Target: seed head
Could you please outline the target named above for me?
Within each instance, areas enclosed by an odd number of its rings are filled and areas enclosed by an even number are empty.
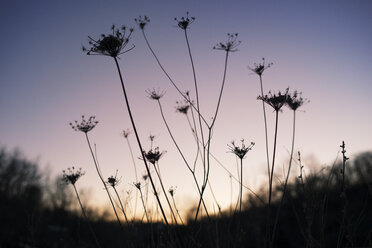
[[[230,152],[234,153],[235,155],[241,159],[244,159],[246,154],[252,149],[255,144],[254,142],[251,142],[250,145],[246,146],[244,142],[244,139],[242,139],[241,142],[242,143],[241,147],[236,146],[234,141],[231,142],[231,145],[228,145]]]
[[[263,72],[267,69],[271,67],[273,64],[274,63],[270,63],[266,65],[265,64],[265,58],[262,58],[262,62],[260,63],[254,63],[254,67],[252,68],[248,66],[249,69],[255,73],[260,76],[262,76]]]
[[[174,108],[176,108],[176,112],[183,113],[181,114],[186,114],[187,116],[188,111],[190,108],[190,103],[188,101],[184,100],[183,102],[178,101],[176,102],[177,106]]]
[[[123,130],[122,133],[122,134],[124,138],[128,138],[128,137],[131,132],[129,129],[125,129],[127,130]]]
[[[141,30],[144,30],[145,26],[150,22],[150,19],[145,15],[142,19],[142,16],[138,16],[140,17],[134,19],[137,24]]]
[[[158,100],[165,95],[166,92],[164,91],[160,91],[159,89],[155,90],[156,89],[148,90],[150,89],[146,90],[146,92],[148,95],[148,97],[149,99]]]
[[[95,116],[90,116],[88,120],[85,120],[85,117],[86,116],[82,115],[82,120],[79,124],[79,122],[75,120],[74,123],[69,123],[69,124],[73,130],[77,131],[81,131],[82,132],[87,133],[93,129],[98,123],[99,122],[95,120]]]
[[[280,91],[276,94],[277,93],[272,94],[270,90],[267,95],[262,96],[258,96],[257,99],[263,101],[272,107],[276,111],[280,111],[281,108],[286,104],[287,104],[288,94],[289,88],[288,88],[283,92],[285,93],[281,93]]]
[[[240,45],[241,41],[237,41],[237,39],[238,33],[231,34],[229,33],[227,34],[228,38],[228,39],[226,43],[221,43],[223,42],[218,43],[217,45],[213,47],[213,49],[218,50],[223,50],[227,52],[233,52],[237,51],[236,47],[237,47]]]
[[[189,17],[189,12],[186,12],[186,17],[181,17],[180,19],[176,18],[173,19],[177,22],[178,27],[184,30],[188,29],[189,26],[195,21],[195,17]]]
[[[63,172],[62,181],[63,181],[68,184],[68,183],[72,183],[70,184],[75,185],[76,181],[82,176],[86,173],[80,168],[76,170],[75,169],[74,165],[73,167],[69,168],[68,167],[66,172],[66,170],[61,171]]]
[[[171,196],[173,197],[175,193],[177,187],[171,186],[168,191]]]
[[[117,169],[115,176],[110,176],[107,181],[106,184],[107,184],[114,188],[115,186],[119,184],[121,179],[118,179],[117,176],[118,171]]]
[[[159,151],[159,147],[154,148],[156,149],[151,149],[147,152],[143,151],[144,157],[145,155],[146,160],[154,165],[155,165],[155,163],[159,161],[159,160],[165,152],[161,152]]]
[[[130,27],[129,32],[125,26],[119,29],[114,26],[116,25],[112,25],[111,30],[113,32],[107,35],[103,34],[102,33],[100,39],[94,39],[89,36],[88,37],[89,48],[83,47],[83,51],[87,53],[87,55],[102,55],[111,57],[116,58],[120,55],[129,51],[133,49],[134,45],[133,44],[131,48],[127,49],[126,48],[129,42],[132,33],[133,33],[134,29]]]
[[[135,183],[132,184],[139,190],[141,190],[141,183],[139,182]]]
[[[286,105],[291,109],[295,111],[304,104],[309,102],[310,101],[305,98],[302,98],[302,92],[295,91],[291,94],[288,94]]]

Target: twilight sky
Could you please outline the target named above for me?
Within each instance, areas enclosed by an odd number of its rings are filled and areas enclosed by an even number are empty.
[[[259,93],[259,78],[246,68],[264,57],[275,64],[266,71],[263,78],[265,91],[278,91],[288,87],[302,91],[311,102],[300,109],[297,116],[296,151],[300,150],[308,173],[331,163],[337,156],[341,142],[345,140],[349,157],[371,149],[372,67],[371,59],[372,51],[372,2],[367,0],[341,1],[174,1],[168,0],[148,1],[16,1],[6,0],[0,2],[0,27],[2,34],[0,46],[0,145],[10,149],[19,147],[29,159],[38,159],[44,169],[47,165],[54,175],[61,174],[62,170],[73,165],[83,168],[87,173],[78,183],[78,187],[90,189],[96,200],[91,204],[106,205],[106,199],[94,168],[83,133],[73,131],[68,124],[82,115],[95,115],[100,122],[90,134],[92,141],[96,143],[103,174],[107,177],[114,174],[117,168],[122,179],[120,191],[134,190],[130,184],[135,181],[133,165],[125,139],[121,135],[121,131],[131,127],[113,60],[102,56],[87,56],[81,50],[81,46],[87,43],[87,36],[97,37],[102,33],[108,33],[112,23],[136,28],[130,43],[136,48],[120,57],[120,63],[135,118],[144,147],[149,150],[150,144],[148,137],[151,133],[156,136],[154,145],[167,152],[159,162],[165,186],[177,186],[176,199],[183,204],[181,211],[186,212],[197,195],[192,179],[170,139],[161,118],[157,104],[146,97],[145,89],[159,88],[167,91],[162,100],[166,116],[177,140],[191,161],[195,153],[195,145],[185,116],[175,112],[175,102],[182,99],[158,67],[133,19],[146,14],[152,20],[146,28],[147,36],[163,64],[182,90],[189,90],[194,95],[191,69],[183,33],[176,25],[174,18],[184,16],[187,11],[197,18],[188,31],[199,80],[202,113],[208,118],[213,115],[222,79],[224,52],[211,49],[219,41],[225,42],[227,33],[239,33],[239,51],[230,54],[225,88],[212,142],[212,152],[236,177],[236,159],[228,150],[227,144],[234,140],[255,141],[256,145],[245,160],[244,183],[256,190],[265,182],[265,155],[264,128],[261,103],[256,99]],[[287,110],[280,114],[279,125],[277,172],[281,176],[282,166],[287,166],[291,141],[291,112]],[[230,202],[230,180],[228,174],[218,165],[213,162],[210,180],[218,202],[225,208]],[[268,110],[269,140],[273,139],[274,113]],[[130,139],[136,158],[140,155],[133,133]],[[141,175],[144,171],[143,163],[137,159],[136,166]],[[234,183],[233,194],[235,199],[239,187]],[[299,169],[295,168],[292,175],[297,175]],[[206,197],[212,202],[209,190]]]

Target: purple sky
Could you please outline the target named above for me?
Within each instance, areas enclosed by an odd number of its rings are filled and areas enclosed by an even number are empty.
[[[234,140],[256,141],[256,145],[245,160],[244,183],[256,189],[265,181],[265,154],[264,129],[261,102],[256,100],[259,90],[259,78],[246,68],[264,57],[275,65],[264,73],[264,89],[276,91],[288,88],[300,90],[311,102],[298,111],[296,149],[301,151],[308,172],[330,164],[336,158],[341,142],[345,140],[349,157],[371,149],[372,65],[371,61],[372,47],[372,1],[361,1],[170,1],[2,1],[0,5],[0,26],[2,33],[0,43],[0,145],[10,149],[19,147],[29,159],[38,158],[43,167],[48,165],[53,175],[60,174],[62,170],[73,165],[88,171],[79,183],[79,187],[92,189],[92,194],[102,201],[90,202],[105,206],[106,200],[94,169],[83,134],[72,131],[68,124],[82,115],[96,115],[100,122],[90,135],[97,147],[103,173],[107,177],[118,171],[122,178],[121,191],[133,189],[129,184],[135,181],[133,167],[127,145],[120,134],[122,129],[131,128],[114,64],[112,58],[97,56],[86,56],[81,50],[81,45],[87,44],[87,35],[95,37],[108,32],[112,24],[135,26],[134,18],[145,14],[152,20],[146,30],[149,39],[164,65],[182,90],[193,90],[192,74],[182,30],[177,27],[173,17],[182,17],[188,11],[197,18],[188,31],[199,80],[202,113],[208,118],[213,115],[222,78],[224,53],[211,49],[215,44],[226,39],[226,33],[239,32],[240,50],[230,55],[225,90],[213,137],[212,153],[236,176],[236,161],[234,155],[228,152],[227,144]],[[156,135],[155,146],[167,151],[160,163],[165,186],[178,186],[176,197],[185,204],[181,210],[185,212],[197,195],[192,180],[175,149],[161,119],[157,104],[146,97],[145,89],[159,88],[167,91],[162,100],[166,116],[182,148],[191,160],[195,152],[193,139],[185,117],[175,112],[175,102],[181,99],[159,68],[147,48],[140,31],[136,29],[131,41],[136,46],[134,50],[122,56],[120,62],[135,118],[144,147],[149,149],[148,135]],[[286,110],[280,115],[277,172],[282,175],[281,168],[287,164],[291,140],[291,112]],[[220,204],[226,208],[230,202],[230,183],[228,174],[216,164],[212,164],[211,183]],[[269,140],[273,138],[274,114],[268,110]],[[133,134],[130,138],[136,157],[140,155]],[[142,174],[144,170],[143,164],[136,160],[138,171]],[[235,198],[239,188],[234,184],[233,194]],[[208,201],[212,202],[210,192],[206,192]],[[296,167],[293,171],[294,177],[298,172]]]

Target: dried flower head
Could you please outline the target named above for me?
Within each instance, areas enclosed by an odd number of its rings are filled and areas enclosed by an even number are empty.
[[[166,151],[161,152],[159,151],[159,147],[154,148],[156,149],[151,149],[147,152],[143,151],[144,157],[145,155],[146,160],[154,165],[155,165],[156,161],[157,163],[161,157],[165,152]]]
[[[86,173],[80,168],[76,170],[75,169],[74,165],[73,167],[69,168],[68,167],[66,172],[66,170],[61,171],[63,172],[62,181],[63,181],[68,184],[68,183],[72,183],[70,184],[75,185],[76,181],[82,176]]]
[[[79,122],[75,120],[74,123],[69,123],[69,124],[72,128],[72,129],[76,131],[80,131],[86,133],[92,130],[98,123],[99,122],[95,120],[95,116],[91,116],[86,120],[84,115],[82,115],[82,120],[79,124]]]
[[[135,183],[132,184],[139,190],[141,190],[141,183],[139,182]]]
[[[149,177],[150,176],[146,173],[142,175],[142,178],[145,182]]]
[[[189,109],[190,109],[190,103],[186,100],[182,101],[183,102],[178,101],[176,102],[177,106],[174,108],[176,108],[176,112],[182,113],[183,114],[187,114]]]
[[[150,22],[150,19],[145,15],[142,19],[142,16],[138,16],[140,17],[134,19],[137,24],[141,30],[144,30],[145,26]]]
[[[228,38],[228,39],[226,43],[221,43],[223,42],[218,43],[217,45],[212,48],[218,50],[223,50],[227,52],[233,52],[237,51],[236,47],[237,47],[240,45],[241,41],[237,41],[237,39],[238,33],[231,34],[229,33],[227,34]]]
[[[189,17],[189,12],[186,12],[186,17],[181,17],[180,19],[176,18],[173,19],[177,22],[178,27],[179,27],[184,30],[185,30],[195,21],[195,17]]]
[[[276,95],[276,93],[272,94],[270,90],[269,93],[266,95],[262,96],[258,96],[257,99],[263,101],[269,105],[274,108],[275,111],[280,111],[281,108],[286,104],[287,104],[288,94],[289,88],[287,88],[283,93],[279,91]]]
[[[267,69],[271,67],[273,64],[274,63],[270,63],[266,65],[265,64],[265,58],[262,58],[262,62],[260,63],[254,63],[254,67],[252,68],[248,66],[249,69],[255,73],[260,76],[262,76],[263,72]]]
[[[131,132],[129,129],[125,129],[127,130],[123,130],[122,133],[122,134],[124,138],[128,138],[128,137]]]
[[[88,36],[89,42],[89,48],[83,47],[83,51],[87,53],[87,55],[100,55],[109,56],[115,58],[122,54],[127,52],[133,49],[134,45],[129,49],[125,49],[129,42],[132,33],[133,33],[134,29],[130,28],[127,35],[127,29],[124,25],[120,29],[115,27],[113,24],[111,28],[112,33],[107,35],[103,34],[102,33],[100,39],[94,39]]]
[[[166,92],[164,91],[160,91],[160,89],[154,90],[156,89],[148,90],[150,89],[146,90],[147,95],[148,93],[148,98],[155,100],[158,100],[165,95]]]
[[[291,94],[288,94],[286,105],[291,109],[295,111],[301,106],[304,104],[309,102],[310,101],[302,97],[302,92],[295,91]]]
[[[177,188],[178,187],[171,186],[168,191],[171,196],[173,197]]]
[[[254,142],[251,142],[250,145],[246,146],[244,142],[244,139],[242,139],[241,142],[242,143],[241,147],[236,146],[234,141],[231,142],[231,145],[228,145],[229,149],[230,147],[230,152],[234,153],[235,155],[241,159],[244,159],[246,154],[252,149],[255,144]]]
[[[121,179],[118,179],[117,176],[118,171],[117,169],[115,176],[110,176],[107,181],[106,183],[112,187],[114,188],[115,186],[119,184]]]

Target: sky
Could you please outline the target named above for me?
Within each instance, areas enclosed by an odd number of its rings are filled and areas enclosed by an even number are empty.
[[[273,62],[273,66],[263,73],[264,92],[283,90],[288,87],[292,90],[299,90],[310,101],[297,112],[295,150],[300,151],[307,173],[316,172],[339,158],[340,144],[345,140],[347,155],[351,158],[361,152],[371,150],[372,65],[371,61],[372,45],[372,2],[367,0],[341,1],[172,1],[168,0],[148,1],[4,1],[0,3],[0,29],[2,33],[0,44],[0,146],[10,150],[18,147],[27,158],[38,161],[42,168],[60,176],[63,169],[73,166],[82,167],[87,173],[77,184],[80,189],[89,189],[90,196],[85,199],[91,205],[104,206],[108,203],[94,168],[83,133],[71,130],[69,122],[94,115],[100,123],[89,133],[92,142],[96,144],[102,171],[106,178],[117,173],[121,179],[120,192],[134,191],[132,183],[136,181],[133,164],[126,141],[121,134],[122,130],[132,129],[113,58],[101,56],[88,56],[82,52],[81,47],[88,44],[88,36],[95,37],[109,32],[112,24],[136,28],[129,43],[136,46],[133,50],[121,56],[119,60],[133,113],[144,149],[150,149],[149,135],[155,135],[154,146],[167,153],[160,160],[161,173],[166,188],[177,187],[176,198],[184,214],[195,202],[197,195],[191,175],[182,161],[162,121],[157,103],[148,98],[145,91],[153,88],[167,91],[162,100],[165,114],[174,135],[189,160],[195,157],[195,143],[185,116],[175,112],[176,102],[182,99],[158,67],[134,21],[140,15],[147,15],[151,20],[146,29],[147,36],[167,71],[183,91],[189,90],[194,97],[193,78],[184,35],[173,19],[185,16],[187,11],[196,19],[188,31],[200,89],[201,112],[209,121],[214,113],[223,76],[224,52],[211,49],[219,42],[226,42],[226,33],[237,33],[241,44],[229,57],[225,87],[212,141],[212,153],[236,177],[236,159],[227,146],[232,141],[256,142],[244,161],[244,184],[257,191],[266,181],[265,141],[262,103],[256,99],[260,92],[258,77],[247,68],[265,57],[267,62]],[[235,181],[231,189],[229,174],[212,160],[210,182],[218,202],[225,209],[232,199],[236,200],[238,185]],[[282,168],[288,165],[292,126],[292,112],[286,109],[280,114],[277,152],[277,176],[283,176]],[[136,167],[140,175],[144,174],[143,162],[138,159],[140,153],[133,134],[128,137],[134,152]],[[270,154],[272,152],[275,114],[267,107]],[[205,198],[212,207],[212,196],[209,189]],[[299,169],[295,166],[292,172],[295,177]]]

